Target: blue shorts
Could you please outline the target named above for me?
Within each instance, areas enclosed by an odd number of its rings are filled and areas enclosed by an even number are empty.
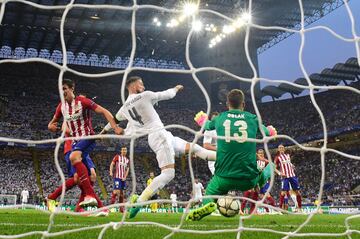
[[[95,165],[90,157],[89,153],[95,148],[96,144],[94,140],[80,140],[78,141],[74,141],[73,145],[72,146],[72,150],[66,153],[65,155],[65,159],[68,171],[68,173],[69,177],[73,177],[76,172],[76,170],[71,163],[70,156],[70,154],[74,151],[82,151],[82,161],[87,168],[88,170],[88,174],[91,175],[91,173],[90,169],[93,168],[95,169]]]
[[[270,185],[270,184],[268,181],[260,190],[260,194],[265,194],[267,191]]]
[[[290,184],[292,189],[293,190],[300,190],[300,186],[298,180],[298,178],[296,177],[291,177],[289,178],[283,178],[282,181],[282,191],[290,191]]]
[[[95,149],[96,144],[95,140],[91,139],[92,140],[82,140],[74,141],[72,145],[72,152],[75,151],[80,151],[84,154],[88,154],[93,151],[94,147]]]
[[[126,186],[126,181],[124,181],[119,178],[114,178],[114,190],[125,190]]]

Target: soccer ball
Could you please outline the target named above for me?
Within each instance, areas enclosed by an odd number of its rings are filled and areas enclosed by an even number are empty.
[[[240,203],[239,200],[231,198],[232,197],[227,196],[225,197],[219,198],[217,201],[217,207],[221,215],[225,216],[226,217],[232,217],[238,214],[239,214],[240,207]]]

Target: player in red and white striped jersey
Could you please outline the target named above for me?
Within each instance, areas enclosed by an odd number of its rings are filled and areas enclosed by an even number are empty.
[[[278,152],[275,158],[275,164],[279,169],[281,173],[282,179],[282,187],[280,197],[280,208],[287,209],[287,205],[284,204],[284,200],[286,196],[290,190],[290,184],[296,195],[296,197],[298,205],[298,209],[301,209],[302,204],[301,203],[300,185],[294,171],[294,166],[291,162],[291,159],[290,154],[286,153],[284,145],[280,144],[278,147]]]
[[[57,125],[62,116],[67,127],[65,130],[69,130],[70,136],[74,137],[94,135],[94,132],[92,128],[92,124],[90,112],[93,111],[104,116],[114,130],[116,134],[123,134],[123,129],[117,126],[111,113],[107,110],[86,97],[80,96],[75,96],[74,92],[75,88],[74,82],[68,79],[64,79],[62,84],[63,88],[63,93],[65,101],[64,104],[60,102],[57,108],[53,119],[49,122],[48,127],[49,131],[55,132],[59,130]],[[83,154],[88,154],[95,148],[95,140],[81,139],[74,142],[70,156],[71,163],[74,167],[79,178],[79,184],[85,196],[83,201],[80,204],[80,206],[97,205],[96,195],[91,184],[87,169],[85,165],[82,161]]]
[[[115,155],[110,165],[110,176],[114,178],[114,189],[112,193],[111,202],[111,204],[115,204],[116,199],[117,194],[119,198],[119,203],[123,203],[124,201],[124,191],[126,188],[126,179],[128,175],[129,171],[129,159],[126,157],[127,153],[127,148],[122,146],[121,150],[121,154],[119,155],[120,154]],[[119,208],[121,212],[124,212],[124,208],[123,206]],[[113,174],[114,170],[115,167],[115,175]]]

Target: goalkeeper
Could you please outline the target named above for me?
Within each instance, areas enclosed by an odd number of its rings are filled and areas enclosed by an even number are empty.
[[[227,105],[229,110],[220,114],[211,120],[207,120],[207,115],[201,112],[196,115],[195,120],[201,127],[205,122],[205,130],[216,130],[217,136],[223,136],[223,139],[217,139],[217,155],[215,163],[215,172],[206,189],[205,195],[225,195],[231,190],[235,190],[246,191],[255,187],[256,185],[263,186],[271,175],[273,165],[269,164],[261,173],[257,167],[256,154],[256,143],[246,141],[250,138],[255,139],[259,132],[259,128],[257,116],[248,112],[244,111],[245,103],[243,91],[236,89],[232,89],[227,96]],[[194,210],[189,213],[186,220],[191,221],[197,221],[210,214],[216,210],[216,204],[213,199],[208,198],[204,200],[204,206]],[[273,136],[277,134],[276,130],[271,126],[266,127],[262,126],[263,130],[267,136]]]

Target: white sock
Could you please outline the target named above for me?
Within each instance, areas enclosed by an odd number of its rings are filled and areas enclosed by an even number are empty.
[[[175,176],[175,169],[173,168],[170,168],[162,170],[161,174],[154,178],[150,185],[147,186],[138,199],[137,203],[138,202],[142,202],[146,201],[152,197],[157,191],[161,189],[172,180]]]
[[[216,151],[208,150],[202,147],[197,144],[194,144],[192,147],[192,153],[193,151],[195,155],[202,159],[211,161],[215,161],[216,159]]]

